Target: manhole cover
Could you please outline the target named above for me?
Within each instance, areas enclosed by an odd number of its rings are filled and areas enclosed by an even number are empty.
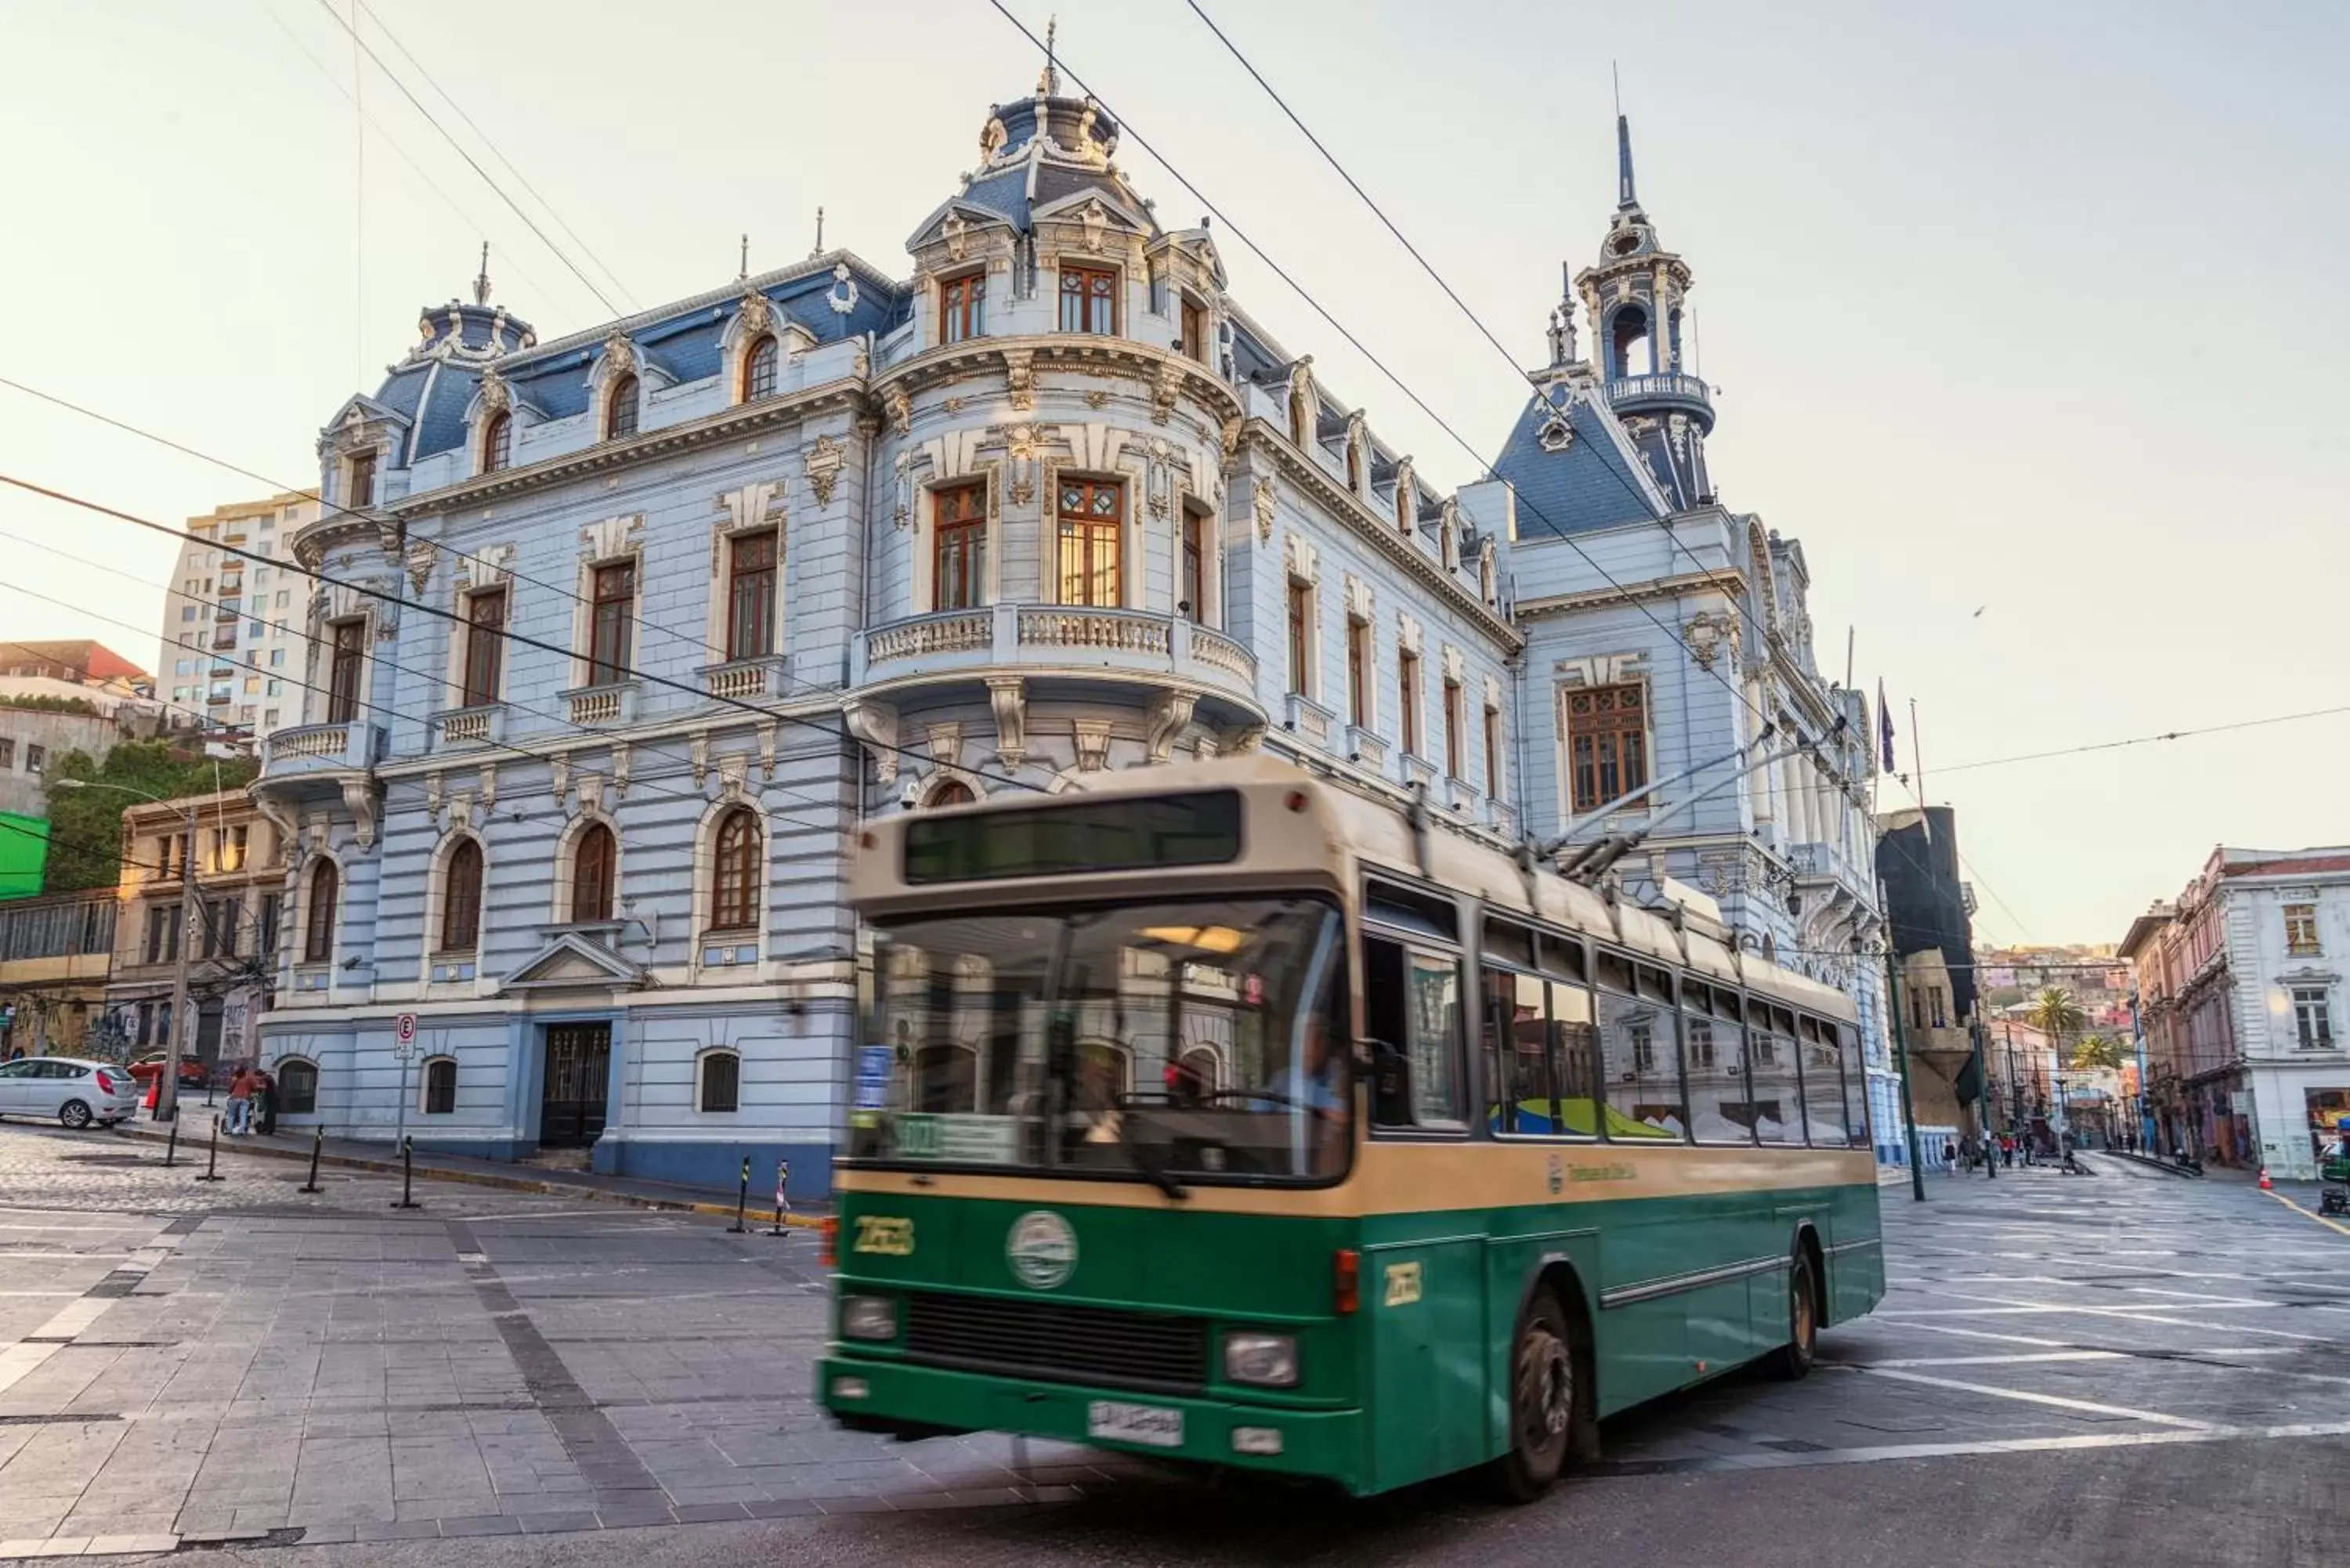
[[[59,1157],[66,1161],[120,1167],[137,1167],[154,1166],[160,1168],[161,1162],[153,1157],[125,1153],[70,1153]]]

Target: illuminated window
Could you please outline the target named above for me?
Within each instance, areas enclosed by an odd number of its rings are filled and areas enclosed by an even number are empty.
[[[1613,686],[1575,690],[1568,695],[1568,746],[1574,811],[1588,813],[1648,783],[1644,688],[1638,682]]]
[[[941,487],[933,492],[933,609],[940,610],[975,608],[984,602],[986,526],[984,482]]]
[[[1066,332],[1110,335],[1117,330],[1116,293],[1118,274],[1113,270],[1065,263],[1060,268],[1060,329]]]
[[[1122,486],[1118,482],[1064,478],[1059,484],[1058,527],[1060,603],[1112,608],[1122,602],[1121,544],[1123,523]]]
[[[984,331],[985,272],[982,269],[942,281],[940,286],[941,321],[941,342],[950,344],[981,337]]]

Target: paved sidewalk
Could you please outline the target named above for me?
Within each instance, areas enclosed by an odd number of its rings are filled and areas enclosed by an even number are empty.
[[[735,1210],[733,1192],[591,1172],[549,1169],[420,1149],[413,1155],[413,1174],[418,1180],[459,1182],[511,1191],[563,1196],[653,1210],[732,1217]],[[321,1166],[398,1175],[403,1164],[395,1147],[383,1143],[327,1138],[317,1150]],[[303,1161],[312,1158],[315,1135],[281,1134],[221,1138],[221,1158],[242,1155]],[[182,1106],[180,1158],[204,1160],[212,1127],[201,1106]],[[796,1199],[785,1224],[816,1228],[832,1210],[828,1200]],[[161,1143],[168,1140],[168,1129],[157,1124],[137,1119],[116,1127],[115,1135]],[[747,1210],[753,1219],[773,1219],[773,1192],[754,1184]]]

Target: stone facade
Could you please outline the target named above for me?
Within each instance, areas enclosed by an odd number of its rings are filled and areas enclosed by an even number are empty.
[[[992,109],[958,191],[914,227],[906,276],[837,251],[549,343],[475,290],[423,314],[417,344],[376,392],[351,398],[320,436],[325,514],[294,541],[317,584],[304,722],[265,738],[259,806],[286,834],[286,935],[264,1054],[317,1064],[317,1116],[335,1130],[511,1158],[569,1145],[608,1170],[711,1182],[789,1159],[795,1186],[825,1186],[851,1036],[858,935],[845,903],[845,860],[860,819],[1014,790],[1082,791],[1090,774],[1263,749],[1400,804],[1423,795],[1445,826],[1507,846],[1559,826],[1555,702],[1566,660],[1624,645],[1563,566],[1531,566],[1513,484],[1496,480],[1445,494],[1233,299],[1211,232],[1163,229],[1115,163],[1118,130],[1094,102],[1061,97],[1049,70],[1034,95]],[[1726,893],[1746,940],[1822,973],[1869,918],[1834,742],[1814,774],[1765,779],[1731,808],[1777,825],[1749,857],[1732,819],[1699,818],[1634,868],[1627,888],[1646,898],[1669,875]],[[1664,590],[1674,645],[1637,649],[1684,748],[1752,732],[1682,696],[1692,660],[1745,678],[1818,736],[1866,714],[1812,671],[1800,550],[1710,504],[1673,523],[1720,565],[1685,601]],[[1596,379],[1563,369],[1551,382],[1590,390],[1575,427],[1635,453]],[[1530,570],[1546,607],[1513,616]]]

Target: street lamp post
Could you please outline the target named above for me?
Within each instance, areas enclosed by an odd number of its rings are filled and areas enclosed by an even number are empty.
[[[182,810],[186,828],[180,858],[182,905],[176,935],[170,1036],[165,1044],[167,1061],[158,1069],[154,1120],[168,1123],[176,1119],[182,1038],[193,1041],[188,1028],[192,955],[199,909],[193,860],[199,818],[192,805]],[[49,787],[62,789],[97,789],[129,794],[159,805],[172,805],[162,797],[123,785],[67,778],[53,781]]]

